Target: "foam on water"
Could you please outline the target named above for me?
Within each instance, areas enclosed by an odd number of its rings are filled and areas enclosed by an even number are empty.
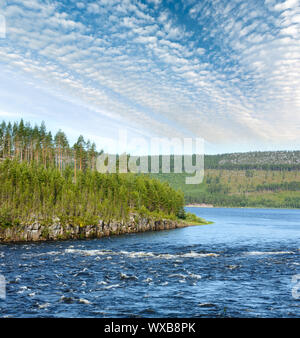
[[[134,234],[127,236],[81,241],[46,242],[27,245],[14,244],[0,247],[0,269],[7,282],[7,297],[5,302],[0,302],[0,313],[17,317],[37,317],[41,315],[76,317],[94,317],[153,316],[170,318],[187,316],[192,317],[217,317],[221,316],[240,317],[299,317],[300,311],[297,300],[292,297],[292,276],[300,273],[300,253],[299,249],[300,235],[300,212],[274,210],[216,209],[208,210],[205,218],[216,222],[210,227],[190,227],[177,231]],[[264,223],[259,217],[260,213],[274,218],[273,224]],[[245,312],[251,308],[253,312]],[[199,215],[204,212],[201,208]]]
[[[176,277],[185,279],[187,276],[179,273],[175,274],[177,273],[168,275],[168,277]]]
[[[87,304],[91,304],[91,302],[85,299],[81,298],[78,300],[79,303],[89,305]]]
[[[67,249],[66,248],[65,253],[74,254],[80,254],[86,256],[98,256],[110,254],[117,254],[109,250],[91,250],[73,249]]]
[[[120,286],[120,284],[112,284],[114,285],[110,285],[103,288],[107,290],[108,289],[116,288]]]
[[[120,278],[123,279],[129,279],[136,280],[139,278],[135,276],[134,275],[132,276],[127,275],[124,273],[120,273]]]
[[[257,251],[252,251],[248,252],[245,252],[245,255],[250,255],[254,256],[259,255],[273,255],[290,254],[295,254],[294,252],[290,251],[273,251],[269,252]]]
[[[22,258],[29,258],[29,259],[34,257],[47,256],[47,255],[52,256],[64,254],[64,252],[60,251],[48,251],[50,252],[34,253],[26,253],[21,255]]]
[[[96,283],[99,285],[107,285],[107,282],[103,281],[100,281]]]
[[[196,258],[215,257],[219,257],[219,254],[213,253],[200,253],[191,251],[191,252],[179,254],[156,254],[152,252],[146,252],[142,251],[134,252],[122,251],[116,252],[109,250],[91,250],[71,249],[66,249],[64,253],[75,254],[80,254],[86,256],[99,256],[110,255],[109,258],[113,255],[122,255],[126,256],[130,258],[144,258],[163,259],[167,259],[190,258]]]
[[[23,293],[27,290],[28,290],[30,289],[26,286],[21,286],[19,289],[18,293]]]
[[[190,273],[189,272],[189,277],[195,279],[201,279],[202,278],[201,275]]]

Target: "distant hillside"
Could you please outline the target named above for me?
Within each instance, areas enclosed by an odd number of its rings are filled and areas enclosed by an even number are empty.
[[[275,152],[258,152],[240,153],[216,155],[205,155],[205,171],[204,180],[201,184],[195,185],[189,185],[185,184],[185,178],[190,175],[184,173],[180,174],[171,173],[167,174],[152,174],[152,176],[162,181],[168,182],[174,189],[178,189],[183,191],[186,203],[198,203],[213,204],[214,206],[233,207],[259,207],[282,208],[300,208],[300,151],[277,151]]]
[[[216,169],[220,168],[229,169],[255,169],[278,170],[295,170],[300,169],[300,151],[266,151],[262,152],[254,152],[238,153],[234,153],[215,155],[205,155],[205,167],[209,169]]]
[[[230,153],[226,154],[210,155],[204,155],[204,165],[205,169],[216,169],[239,170],[255,169],[266,170],[300,170],[300,151],[265,151],[263,152]],[[172,173],[174,166],[174,157],[172,154],[170,157],[170,168]],[[150,156],[148,156],[149,166],[150,168],[151,166]],[[162,166],[161,159],[161,155],[160,158],[160,170]]]

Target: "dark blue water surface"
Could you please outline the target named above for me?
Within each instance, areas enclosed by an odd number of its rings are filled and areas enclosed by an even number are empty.
[[[167,231],[127,235],[93,240],[4,245],[0,245],[0,272],[6,279],[6,299],[0,299],[0,316],[5,317],[224,317],[300,317],[300,299],[291,295],[295,285],[292,277],[300,273],[300,210],[292,210],[203,208],[186,208],[198,215],[216,223],[211,225],[197,226]]]

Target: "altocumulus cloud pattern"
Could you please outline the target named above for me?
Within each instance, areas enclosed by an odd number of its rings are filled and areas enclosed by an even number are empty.
[[[272,142],[300,145],[300,0],[277,1],[273,0],[240,1],[196,0],[173,1],[153,0],[111,0],[77,1],[8,0],[1,4],[1,13],[7,19],[6,39],[0,39],[0,65],[3,78],[1,100],[7,104],[0,112],[0,116],[18,116],[21,109],[34,117],[41,113],[45,119],[62,119],[60,111],[64,111],[64,119],[77,118],[70,127],[75,128],[91,117],[104,133],[120,123],[140,132],[162,136],[200,136],[213,143],[227,143],[255,141],[264,144]],[[24,98],[19,100],[22,107],[12,103],[12,88],[18,88],[21,79],[24,85],[19,92]],[[49,107],[45,98],[46,94],[54,98],[57,106]],[[89,127],[90,136],[95,140],[96,129]],[[85,113],[83,118],[79,113],[83,108]]]

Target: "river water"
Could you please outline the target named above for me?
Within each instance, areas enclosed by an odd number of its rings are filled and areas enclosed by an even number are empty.
[[[0,273],[6,281],[6,299],[0,299],[0,317],[300,317],[300,233],[300,210],[245,209],[225,208],[186,208],[198,215],[216,223],[209,225],[197,226],[167,231],[135,234],[92,240],[4,245],[0,245]]]

